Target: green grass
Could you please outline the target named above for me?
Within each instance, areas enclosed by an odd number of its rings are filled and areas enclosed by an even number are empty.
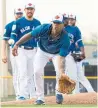
[[[56,108],[98,108],[97,105],[3,105],[2,108],[31,108],[29,107],[36,108],[51,108],[49,107]]]
[[[15,99],[15,95],[10,95],[7,97],[1,98],[1,102],[10,101],[14,101]]]

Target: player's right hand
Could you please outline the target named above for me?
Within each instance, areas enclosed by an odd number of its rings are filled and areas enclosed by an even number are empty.
[[[18,46],[15,44],[12,50],[13,57],[14,56],[18,56]]]
[[[2,62],[5,63],[7,63],[7,56],[3,56],[2,58]]]

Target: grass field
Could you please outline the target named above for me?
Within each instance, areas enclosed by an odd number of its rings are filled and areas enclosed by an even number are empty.
[[[49,107],[54,108],[98,108],[96,105],[4,105],[0,107],[5,108],[32,108],[30,107],[35,108],[51,108]]]

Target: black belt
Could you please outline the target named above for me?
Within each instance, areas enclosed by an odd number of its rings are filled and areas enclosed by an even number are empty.
[[[33,50],[35,48],[33,47],[22,46],[18,46],[21,48],[28,50]]]

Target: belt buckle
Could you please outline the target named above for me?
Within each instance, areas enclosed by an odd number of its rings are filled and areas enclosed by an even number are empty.
[[[29,50],[33,50],[35,48],[31,47],[25,47],[24,45],[24,49]]]
[[[21,46],[20,47],[27,50],[33,50],[34,48],[33,47]]]

